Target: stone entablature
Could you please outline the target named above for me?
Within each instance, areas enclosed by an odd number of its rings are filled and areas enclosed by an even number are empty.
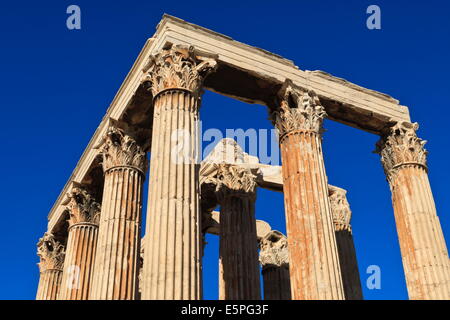
[[[209,233],[215,235],[220,235],[220,211],[213,211],[204,215],[204,219],[202,223],[203,231],[205,233]],[[260,240],[272,230],[270,224],[265,221],[261,220],[256,220],[256,232],[258,241]]]

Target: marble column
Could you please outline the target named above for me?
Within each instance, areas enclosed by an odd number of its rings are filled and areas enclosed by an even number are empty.
[[[286,81],[280,92],[278,107],[272,111],[272,119],[278,131],[281,151],[287,234],[290,256],[290,270],[292,299],[297,300],[339,300],[344,298],[337,248],[328,193],[328,186],[321,145],[322,122],[326,114],[317,96],[311,91],[306,91],[293,85],[292,81]]]
[[[157,55],[151,57],[149,65],[145,69],[145,81],[149,81],[153,97],[154,108],[150,173],[143,274],[142,299],[171,300],[201,299],[202,294],[201,281],[201,260],[202,240],[199,195],[198,128],[200,100],[203,80],[216,66],[215,60],[199,54],[192,47],[176,46],[168,46]]]
[[[110,125],[104,137],[100,152],[103,158],[102,163],[105,177],[96,254],[95,258],[94,277],[90,296],[91,300],[135,300],[138,295],[138,277],[140,253],[142,192],[147,162],[146,154],[138,144],[130,132],[118,128]]]
[[[100,211],[100,206],[89,192],[82,187],[76,186],[68,196],[70,200],[67,209],[70,215],[68,232],[69,230],[61,287],[58,297],[59,300],[88,300],[92,281],[98,232],[98,226]]]
[[[286,237],[278,231],[274,230],[268,233],[265,237],[260,240],[260,251],[259,258],[262,268],[264,295],[264,300],[291,300],[291,290],[289,270],[289,255]]]
[[[219,274],[223,277],[219,281],[223,287],[220,291],[223,300],[252,300],[261,299],[259,270],[255,212],[254,205],[256,198],[256,187],[255,178],[249,170],[237,166],[226,164],[219,164],[216,176],[216,192],[218,201],[220,205],[220,236],[219,251],[220,261]]]
[[[40,262],[38,264],[40,271],[40,276],[36,300],[56,300],[58,295],[61,283],[65,252],[64,246],[60,242],[56,240],[53,234],[49,233],[45,233],[43,237],[39,241],[37,245],[37,253],[40,258]]]
[[[381,160],[391,189],[394,212],[409,298],[414,300],[437,299],[450,300],[450,267],[448,253],[436,209],[428,177],[426,156],[427,152],[423,146],[426,142],[417,137],[416,132],[418,128],[417,123],[402,122],[394,125],[383,132],[381,139],[377,144],[377,151],[381,156]]]
[[[329,186],[329,194],[334,225],[340,265],[342,275],[342,279],[345,297],[346,300],[363,300],[362,290],[356,254],[350,221],[352,213],[346,196],[346,190],[333,186]]]

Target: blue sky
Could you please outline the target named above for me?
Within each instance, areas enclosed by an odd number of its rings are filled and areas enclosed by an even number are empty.
[[[428,141],[430,180],[445,237],[450,240],[448,185],[450,179],[447,107],[450,99],[449,64],[450,35],[449,4],[444,1],[331,1],[324,0],[270,1],[133,1],[75,1],[3,1],[0,5],[0,83],[2,122],[0,133],[2,147],[0,163],[3,170],[0,191],[2,221],[0,225],[2,259],[0,265],[0,299],[34,299],[38,280],[36,242],[46,229],[46,216],[147,38],[152,35],[163,14],[167,13],[293,60],[302,69],[313,70],[320,69],[365,87],[392,95],[410,108],[412,120],[420,123],[419,136]],[[325,121],[324,152],[329,183],[348,189],[348,197],[353,213],[353,230],[365,299],[403,299],[407,297],[389,190],[378,156],[372,153],[378,137],[337,123]],[[271,128],[264,106],[245,104],[207,91],[204,97],[201,113],[204,128]],[[285,232],[282,195],[270,191],[258,190],[257,218],[270,222],[275,229]],[[204,261],[204,298],[217,299],[217,237],[209,236]],[[82,13],[81,30],[69,31],[66,27],[66,8],[72,4],[79,5]],[[373,3],[381,7],[382,30],[366,29],[366,8]],[[382,274],[381,290],[368,290],[364,284],[368,276],[365,271],[369,265],[380,265]]]

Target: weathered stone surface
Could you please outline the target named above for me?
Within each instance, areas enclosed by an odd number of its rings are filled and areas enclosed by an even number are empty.
[[[133,137],[123,130],[112,125],[105,134],[100,152],[103,159],[103,166],[105,173],[105,180],[100,219],[93,281],[90,296],[91,300],[135,300],[138,294],[138,271],[140,247],[142,196],[142,191],[147,161],[146,154],[137,143]]]
[[[100,145],[100,153],[102,157],[102,165],[105,173],[116,168],[130,167],[135,169],[144,174],[147,167],[147,158],[145,153],[141,146],[139,146],[135,138],[131,134],[120,128],[113,125],[110,125]]]
[[[37,300],[56,300],[60,289],[63,265],[64,265],[65,249],[61,243],[55,239],[54,235],[50,233],[45,233],[43,237],[38,241],[37,248],[37,253],[40,259],[38,264],[40,272],[40,276],[36,299]]]
[[[156,73],[159,79],[151,79],[154,99],[153,137],[151,157],[149,191],[147,217],[147,225],[145,243],[142,299],[201,299],[201,220],[199,204],[199,167],[197,163],[198,153],[198,133],[195,126],[199,118],[200,101],[199,96],[203,79],[214,70],[215,65],[214,60],[196,54],[194,49],[187,50],[182,47],[169,47],[152,58],[152,65],[145,68],[148,72]],[[173,133],[178,130],[188,142],[181,156],[172,152],[179,142],[173,139]]]
[[[257,245],[256,222],[254,208],[254,204],[256,196],[256,184],[253,176],[250,171],[233,165],[225,164],[220,164],[216,176],[216,191],[219,203],[221,207],[220,214],[220,247],[219,251],[220,257],[222,281],[224,287],[223,292],[223,299],[228,300],[251,300],[260,299],[259,271],[258,262]]]
[[[328,187],[321,146],[321,133],[322,121],[325,114],[323,109],[315,98],[313,93],[307,93],[297,88],[290,83],[286,83],[284,90],[280,92],[280,106],[272,116],[280,133],[280,144],[282,160],[283,185],[285,201],[287,236],[289,245],[292,299],[297,300],[334,300],[343,299],[344,296],[336,242],[328,193]]]
[[[305,131],[317,133],[322,133],[322,122],[326,115],[325,109],[323,108],[317,95],[313,91],[308,92],[293,86],[292,81],[286,81],[280,91],[282,95],[281,100],[280,107],[271,114],[272,120],[278,131],[280,137],[280,141],[289,134],[295,134],[300,131],[304,132]]]
[[[346,191],[340,188],[330,185],[328,186],[337,244],[345,294],[345,298],[349,300],[362,299],[362,292],[352,235],[350,223],[351,215],[351,211],[346,196]],[[212,163],[232,163],[251,170],[255,176],[255,180],[259,186],[276,191],[283,192],[283,181],[282,177],[281,166],[275,166],[259,164],[257,159],[247,159],[247,155],[233,139],[223,139],[212,151],[205,160],[201,169],[201,181],[207,181],[207,175],[213,173],[215,169]],[[219,212],[213,211],[204,226],[205,233],[206,232],[218,235],[220,231],[220,217]],[[257,235],[258,239],[262,239],[266,234],[275,232],[264,222],[257,219]],[[282,279],[275,272],[271,272],[269,276],[275,281]],[[285,296],[283,299],[290,299]]]
[[[92,281],[98,233],[98,226],[100,214],[100,206],[89,192],[81,186],[77,186],[68,194],[69,202],[67,209],[70,215],[69,224],[69,231],[61,287],[58,297],[59,300],[88,300]]]
[[[333,186],[329,186],[329,195],[334,226],[339,257],[339,261],[342,275],[342,279],[345,297],[346,300],[363,300],[361,283],[360,279],[355,248],[353,240],[352,231],[350,222],[352,213],[346,196],[346,190]]]
[[[259,272],[258,262],[257,243],[260,233],[266,233],[270,231],[270,225],[262,221],[255,221],[254,203],[256,198],[256,178],[247,165],[253,163],[258,163],[258,159],[247,154],[242,150],[235,140],[227,138],[220,141],[202,163],[200,170],[200,181],[202,188],[202,205],[205,223],[204,232],[214,232],[220,236],[219,269],[219,300],[237,300],[260,299]],[[208,212],[219,204],[221,208],[220,214],[216,212]]]
[[[260,251],[259,260],[262,266],[262,270],[264,285],[264,300],[291,300],[291,290],[289,270],[289,256],[288,245],[286,237],[278,231],[274,230],[266,234],[260,241]]]
[[[255,177],[250,170],[235,164],[228,163],[221,157],[215,157],[219,152],[212,152],[213,157],[208,157],[202,164],[201,175],[201,183],[210,185],[216,198],[217,204],[220,204],[220,228],[218,228],[220,238],[219,257],[219,300],[239,300],[260,299],[259,272],[258,262],[256,222],[254,208],[254,204],[256,197],[256,186]],[[232,148],[232,154],[237,149]]]
[[[381,139],[377,144],[377,151],[381,156],[381,160],[391,189],[393,205],[409,298],[414,300],[435,299],[450,300],[450,264],[446,245],[435,206],[427,172],[425,142],[416,136],[416,131],[419,125],[400,122],[391,127],[387,128]]]
[[[215,69],[217,63],[214,58],[198,54],[192,46],[170,46],[165,48],[160,52],[150,58],[148,65],[144,69],[144,75],[143,82],[149,81],[153,96],[156,96],[163,91],[170,89],[184,90],[188,91],[197,98],[201,92],[204,79],[209,73]]]
[[[384,170],[388,179],[399,170],[396,169],[403,165],[412,164],[422,166],[426,171],[427,167],[427,152],[424,146],[427,142],[417,137],[416,132],[418,128],[418,124],[416,123],[400,122],[385,130],[383,137],[377,144],[377,151],[380,155]]]

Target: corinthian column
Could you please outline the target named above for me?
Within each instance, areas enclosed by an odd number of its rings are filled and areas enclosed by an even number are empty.
[[[424,146],[426,142],[416,137],[417,123],[402,122],[396,124],[384,132],[381,139],[377,144],[377,151],[381,156],[381,160],[391,189],[393,206],[409,298],[417,300],[428,299],[450,299],[450,267],[447,248],[443,235],[432,194],[427,172],[426,153]]]
[[[340,265],[342,276],[343,285],[345,297],[346,300],[359,300],[363,299],[362,290],[359,273],[351,226],[350,222],[352,213],[346,197],[346,190],[332,186],[329,186],[329,194],[334,225]]]
[[[168,47],[151,59],[151,63],[145,68],[146,79],[150,81],[154,107],[150,175],[144,258],[142,299],[201,299],[201,220],[199,204],[199,166],[197,162],[198,142],[198,133],[196,127],[199,116],[200,96],[203,79],[216,65],[214,60],[199,56],[193,49],[180,46]]]
[[[287,246],[287,239],[283,234],[274,230],[268,233],[265,237],[260,240],[260,253],[259,260],[262,266],[263,283],[264,291],[264,300],[291,300],[291,290],[289,270],[289,254]]]
[[[219,164],[216,176],[216,192],[218,201],[220,205],[220,240],[219,249],[220,261],[219,272],[222,278],[218,280],[223,287],[220,296],[225,300],[255,300],[261,298],[260,291],[259,268],[257,246],[256,221],[254,210],[254,204],[256,197],[256,187],[255,178],[249,170],[229,164]]]
[[[133,138],[126,132],[111,125],[103,139],[104,143],[101,150],[105,177],[97,247],[95,259],[94,276],[91,292],[90,299],[105,300],[134,300],[138,294],[138,273],[140,254],[140,238],[142,199],[142,190],[145,177],[145,169],[147,162],[146,154]]]
[[[330,299],[343,299],[343,290],[337,249],[328,194],[327,178],[324,165],[321,142],[322,121],[326,114],[317,97],[313,92],[308,92],[294,86],[290,81],[286,81],[280,93],[280,105],[272,114],[274,123],[279,132],[282,161],[282,170],[286,217],[287,234],[290,256],[290,270],[292,297],[295,300],[311,299],[315,300]]]
[[[97,242],[98,228],[98,223],[100,212],[100,206],[90,194],[86,190],[81,187],[75,187],[68,196],[70,200],[67,209],[70,215],[69,224],[69,232],[61,287],[58,299],[63,300],[87,300],[89,297],[89,293],[92,281],[92,277],[94,265],[94,260]]]
[[[65,254],[63,245],[55,239],[52,233],[45,233],[43,237],[39,241],[37,245],[37,253],[40,258],[40,263],[38,264],[40,271],[40,277],[36,299],[37,300],[56,300],[60,287]]]

